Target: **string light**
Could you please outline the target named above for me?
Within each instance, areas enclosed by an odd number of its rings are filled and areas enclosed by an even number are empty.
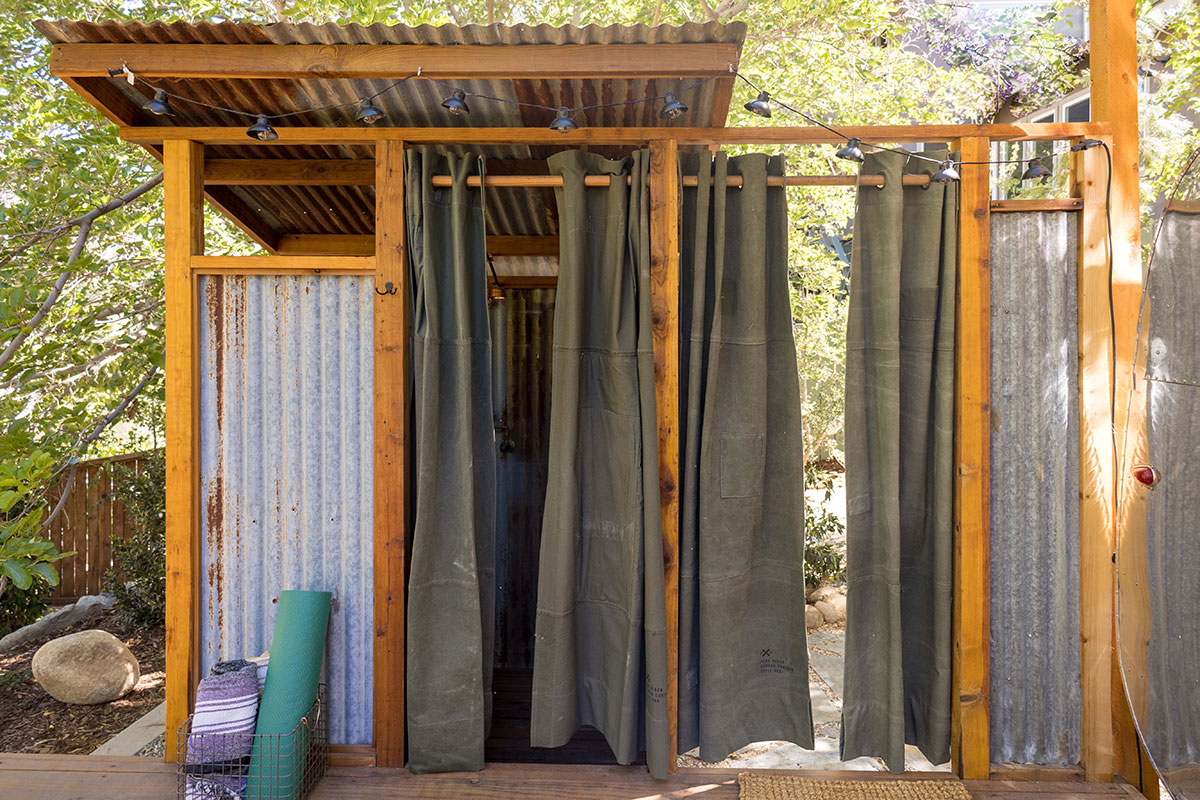
[[[768,118],[772,117],[771,100],[769,93],[764,90],[760,90],[757,97],[744,105],[745,109],[763,118]]]
[[[109,70],[110,77],[125,76],[129,81],[145,85],[154,92],[154,98],[142,107],[149,112],[161,116],[176,116],[171,99],[218,111],[255,119],[247,130],[247,135],[261,141],[275,141],[279,136],[270,122],[293,116],[357,106],[354,121],[373,126],[387,117],[375,104],[374,99],[415,77],[448,87],[451,91],[440,104],[452,114],[460,116],[471,113],[466,99],[471,98],[553,112],[555,116],[549,126],[551,130],[566,133],[580,129],[575,118],[579,113],[598,109],[662,101],[659,118],[675,119],[690,110],[678,97],[717,79],[731,76],[744,82],[756,91],[756,96],[744,105],[747,110],[763,118],[771,118],[774,107],[783,108],[809,123],[847,140],[835,153],[838,158],[858,163],[865,162],[865,147],[877,151],[895,152],[909,158],[936,164],[938,169],[931,179],[940,182],[954,182],[961,179],[957,168],[965,164],[982,165],[1025,163],[1025,159],[1014,159],[966,162],[950,159],[931,158],[920,153],[864,141],[846,134],[789,105],[754,83],[730,65],[729,69],[698,80],[677,90],[654,96],[574,107],[557,107],[466,91],[448,82],[417,72],[399,79],[370,95],[351,101],[273,114],[246,111],[208,103],[165,90],[131,73],[123,67]],[[1042,163],[1047,157],[1030,159],[1021,180],[1044,178],[1053,173]],[[1073,153],[1101,145],[1099,140],[1085,139],[1069,148]],[[1051,154],[1050,159],[1062,155],[1064,151]]]
[[[861,142],[860,139],[851,137],[846,144],[835,153],[838,158],[859,163],[865,162],[865,156],[860,146]]]
[[[258,114],[255,122],[248,128],[246,132],[249,137],[263,141],[273,141],[278,139],[278,134],[268,122],[266,115]]]
[[[1040,158],[1035,157],[1029,160],[1027,169],[1022,174],[1021,181],[1043,179],[1048,177],[1053,174],[1051,170],[1043,165]]]
[[[558,109],[556,117],[549,126],[550,130],[556,131],[562,133],[573,131],[579,127],[571,117],[569,108],[563,107]]]
[[[454,89],[451,95],[444,100],[441,105],[448,110],[452,114],[458,116],[468,115],[470,110],[465,100],[465,92],[460,89]]]
[[[675,93],[671,92],[667,92],[664,99],[664,105],[659,114],[660,118],[667,119],[674,119],[688,111],[688,106],[677,99]]]
[[[145,104],[142,108],[157,116],[176,116],[175,112],[169,104],[169,99],[166,93],[160,89],[155,92],[154,98]]]
[[[931,181],[941,183],[950,183],[960,181],[960,176],[955,166],[955,162],[948,159],[941,162],[939,170],[931,176]]]
[[[355,113],[355,120],[370,125],[376,124],[386,117],[386,114],[376,107],[372,99],[368,98],[362,100],[359,110]]]

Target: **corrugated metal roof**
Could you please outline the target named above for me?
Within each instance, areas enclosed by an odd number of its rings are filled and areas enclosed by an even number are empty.
[[[351,25],[296,23],[254,24],[230,22],[105,22],[42,20],[33,24],[51,43],[273,44],[479,45],[654,44],[743,43],[746,24],[690,23],[681,26],[419,25]],[[319,79],[303,80],[156,79],[154,83],[176,94],[252,113],[280,114],[325,105],[351,103],[388,87],[390,80]],[[230,187],[251,209],[263,209],[265,222],[279,233],[372,233],[374,190],[370,187],[254,187]],[[411,80],[377,97],[376,104],[388,117],[380,124],[401,127],[542,127],[555,116],[548,110],[470,99],[470,116],[451,116],[440,106],[448,87],[427,80]],[[555,107],[590,105],[658,96],[693,82],[689,80],[644,79],[546,80],[471,80],[459,82],[466,92]],[[675,122],[660,119],[656,102],[614,106],[579,113],[575,120],[585,127],[707,125],[713,117],[718,82],[709,82],[684,97],[691,111]],[[543,234],[556,232],[550,191],[509,190],[489,204],[490,232],[500,234]],[[283,147],[208,147],[206,155],[212,158],[371,158],[371,148],[322,146]],[[246,126],[250,120],[238,115],[177,101],[175,119],[142,114],[128,123],[142,125]],[[273,124],[316,126],[354,125],[354,107],[306,113]],[[554,148],[515,146],[479,148],[491,159],[545,159]],[[118,79],[84,79],[106,81],[139,108],[150,98],[150,89]],[[620,155],[621,148],[595,148],[607,156]]]

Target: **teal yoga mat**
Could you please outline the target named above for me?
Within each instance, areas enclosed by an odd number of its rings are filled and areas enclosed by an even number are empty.
[[[289,590],[281,593],[272,641],[269,664],[256,725],[256,735],[278,736],[271,739],[256,738],[249,767],[249,778],[244,797],[259,800],[291,800],[299,795],[309,739],[306,730],[294,737],[289,736],[316,699],[327,638],[331,599],[331,592]]]

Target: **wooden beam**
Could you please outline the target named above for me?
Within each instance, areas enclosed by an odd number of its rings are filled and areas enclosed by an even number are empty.
[[[406,259],[404,199],[404,142],[388,141],[376,145],[376,217],[374,323],[374,548],[374,670],[373,697],[376,762],[383,767],[401,767],[405,761],[405,678],[406,550],[410,523],[408,498],[411,492],[408,445],[410,438],[408,423],[409,414],[411,295]],[[379,294],[389,281],[398,290],[393,294]]]
[[[506,275],[501,272],[498,276],[500,285],[504,290],[553,289],[557,288],[558,280],[558,275]]]
[[[223,185],[331,185],[370,186],[374,184],[375,163],[371,160],[335,159],[217,159],[206,162],[205,181],[206,186]],[[883,175],[804,175],[772,176],[768,181],[769,185],[802,186],[884,186]],[[490,188],[519,187],[552,188],[562,186],[562,177],[532,173],[489,174],[485,181]],[[905,174],[902,179],[905,185],[928,186],[931,180],[924,174]],[[610,176],[586,176],[585,186],[609,186]],[[435,175],[431,181],[435,187],[448,187],[453,184],[449,175]],[[726,180],[728,186],[742,186],[741,176],[729,176]],[[683,176],[683,186],[697,186],[697,176]],[[480,176],[469,176],[468,185],[477,188],[481,183]],[[1000,202],[1071,202],[1067,201],[995,201]]]
[[[283,234],[277,244],[278,255],[299,256],[373,256],[375,252],[375,237],[371,235],[341,234]],[[521,235],[488,235],[487,246],[491,255],[498,257],[517,257],[524,256],[557,257],[559,252],[559,241],[556,235],[525,236]]]
[[[678,146],[674,139],[653,142],[650,149],[650,262],[652,331],[655,367],[655,390],[658,425],[659,492],[662,520],[662,543],[666,592],[667,685],[666,692],[669,727],[669,768],[673,773],[677,768],[678,733],[679,572],[680,380],[680,339],[679,326],[680,276]]]
[[[373,160],[363,159],[294,159],[288,158],[248,159],[213,159],[206,162],[204,179],[207,186],[224,185],[338,185],[371,186],[375,181],[375,164]]]
[[[319,274],[373,274],[376,270],[376,260],[374,256],[319,256],[274,255],[270,256],[198,256],[192,259],[192,267],[196,272],[211,274],[219,272],[241,274],[293,274],[297,272]]]
[[[1076,211],[1082,209],[1082,202],[1080,198],[1058,198],[1054,199],[1020,199],[994,200],[990,202],[990,209],[992,213],[1002,212],[1037,212]]]
[[[133,73],[146,78],[229,79],[395,79],[418,73],[440,79],[513,79],[680,78],[703,77],[728,71],[729,64],[737,60],[737,43],[558,45],[516,45],[234,44],[54,44],[50,61],[51,72],[60,77],[106,77],[109,69],[126,65]]]
[[[1098,147],[1075,155],[1071,166],[1075,190],[1085,203],[1080,221],[1077,276],[1078,312],[1080,451],[1080,612],[1082,725],[1081,737],[1082,761],[1088,780],[1108,781],[1115,775],[1114,696],[1112,685],[1114,600],[1114,571],[1113,498],[1115,459],[1111,410],[1112,390],[1112,333],[1109,300],[1109,254],[1106,206],[1107,160],[1104,150]]]
[[[196,142],[172,141],[166,145],[164,156],[166,388],[166,760],[174,760],[177,754],[176,732],[188,716],[199,671],[198,627],[199,623],[199,480],[196,289],[190,261],[204,251],[202,174],[204,150]]]
[[[960,167],[958,265],[956,304],[955,483],[954,596],[953,631],[952,758],[955,771],[965,779],[987,779],[990,773],[989,727],[990,551],[990,258],[989,175],[987,164],[965,163]],[[959,148],[963,162],[987,162],[991,155],[987,138],[962,139]]]
[[[1130,406],[1142,289],[1140,237],[1138,97],[1137,92],[1138,52],[1136,30],[1136,0],[1094,0],[1089,6],[1091,98],[1091,118],[1112,124],[1111,222],[1112,318],[1115,323],[1114,426],[1136,445],[1124,458],[1114,452],[1114,461],[1120,466],[1111,479],[1132,474],[1130,468],[1145,452],[1145,398]],[[1098,719],[1094,731],[1084,725],[1082,747],[1083,762],[1088,779],[1105,780],[1115,772],[1147,794],[1158,791],[1158,780],[1143,754],[1128,699],[1133,698],[1144,721],[1148,691],[1142,642],[1148,638],[1150,626],[1149,595],[1143,591],[1126,591],[1123,585],[1119,621],[1115,599],[1112,604],[1111,702],[1112,759]],[[1132,491],[1135,482],[1128,479],[1122,495],[1129,501],[1112,509],[1112,548],[1118,548],[1134,570],[1145,560],[1145,493]],[[1096,563],[1110,577],[1109,590],[1114,596],[1118,585],[1114,565]],[[1124,654],[1118,651],[1116,640],[1129,645]],[[1122,670],[1121,657],[1129,659],[1128,669]],[[1122,626],[1122,639],[1117,640],[1116,625]]]
[[[870,142],[891,143],[946,141],[966,137],[987,137],[994,141],[1051,141],[1108,134],[1113,129],[1109,123],[1031,123],[1023,124],[879,126],[847,126],[840,129],[842,136],[814,126],[703,128],[635,127],[586,127],[562,134],[545,128],[483,127],[424,128],[276,127],[280,138],[268,143],[247,138],[244,127],[176,127],[172,126],[122,127],[120,137],[129,142],[153,144],[170,139],[188,139],[214,145],[236,145],[266,147],[302,144],[319,145],[370,144],[379,139],[419,143],[573,145],[590,144],[641,145],[655,140],[674,139],[683,145],[742,144],[829,144],[841,142],[846,137],[856,137]]]
[[[555,235],[488,235],[487,240],[488,252],[495,257],[519,257],[524,256],[547,257],[559,257],[559,237]]]

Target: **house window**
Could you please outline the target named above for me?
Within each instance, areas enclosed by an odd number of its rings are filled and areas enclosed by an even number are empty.
[[[1075,103],[1065,106],[1065,122],[1086,122],[1090,121],[1090,98],[1085,98]]]

